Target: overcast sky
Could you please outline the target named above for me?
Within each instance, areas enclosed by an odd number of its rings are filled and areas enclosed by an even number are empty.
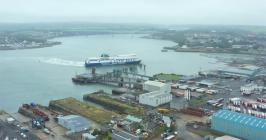
[[[113,22],[118,23],[122,22],[129,23],[144,23],[167,24],[226,24],[249,25],[266,25],[266,0],[0,0],[0,22],[76,22],[74,21],[83,22]]]

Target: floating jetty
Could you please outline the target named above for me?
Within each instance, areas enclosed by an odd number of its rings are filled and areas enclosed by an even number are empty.
[[[145,113],[145,110],[142,106],[133,104],[128,104],[120,101],[120,100],[112,98],[104,93],[100,92],[96,92],[94,93],[86,94],[83,96],[83,100],[92,102],[100,105],[107,109],[116,111],[117,112],[121,114],[138,114],[140,115]]]
[[[80,101],[74,98],[70,97],[68,98],[61,99],[57,100],[54,100],[50,101],[49,106],[52,109],[62,112],[66,114],[74,114],[83,116],[97,123],[99,123],[101,124],[109,122],[112,118],[113,117],[119,116],[118,114],[114,113],[114,112],[99,108],[96,107]]]

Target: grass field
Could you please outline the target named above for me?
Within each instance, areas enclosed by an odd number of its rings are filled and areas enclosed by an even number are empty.
[[[109,122],[112,118],[112,116],[117,116],[119,115],[115,113],[104,109],[98,108],[96,107],[80,101],[74,98],[70,97],[68,98],[61,99],[59,100],[55,100],[50,102],[50,106],[55,106],[60,109],[65,110],[74,114],[77,114],[88,118],[98,123],[102,123]]]
[[[181,76],[181,75],[174,74],[160,73],[161,74],[157,74],[153,76],[155,79],[162,80],[171,81],[175,81],[180,80]]]
[[[93,99],[89,101],[94,101],[99,104],[106,108],[113,109],[111,110],[116,110],[118,112],[122,114],[143,114],[145,113],[145,109],[141,106],[133,105],[134,104],[129,104],[119,101],[116,99],[114,99],[106,95],[100,94],[87,94],[89,95],[84,95],[84,98],[85,100],[91,98],[89,99]]]

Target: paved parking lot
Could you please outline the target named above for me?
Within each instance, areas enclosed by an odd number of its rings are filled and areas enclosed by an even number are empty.
[[[239,97],[244,98],[252,99],[256,100],[256,98],[262,96],[262,93],[261,95],[257,94],[254,94],[250,96],[245,96],[241,95],[240,88],[242,86],[248,84],[246,78],[234,79],[226,79],[211,77],[213,78],[206,78],[203,80],[215,81],[213,82],[218,83],[209,89],[215,89],[219,93],[211,95],[206,93],[197,93],[197,95],[203,95],[201,96],[193,96],[196,92],[191,92],[192,95],[192,98],[189,104],[190,105],[197,107],[201,107],[212,110],[217,110],[221,108],[214,107],[210,105],[206,105],[208,100],[224,98],[224,103],[228,102],[229,98]],[[182,108],[184,106],[184,102],[178,102],[180,101],[175,98],[183,98],[182,96],[180,97],[174,97],[172,103],[173,104],[178,108]],[[180,93],[185,93],[185,90],[183,90],[177,89],[176,91]]]
[[[30,132],[25,133],[26,137],[25,139],[21,134],[20,136],[20,128],[15,125],[11,124],[7,124],[9,123],[2,121],[4,120],[0,120],[0,138],[1,140],[5,140],[7,138],[11,140],[15,139],[20,140],[41,140],[36,136],[34,135]]]

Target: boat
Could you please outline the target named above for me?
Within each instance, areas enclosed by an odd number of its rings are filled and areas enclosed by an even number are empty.
[[[115,65],[119,65],[134,64],[138,64],[142,61],[138,58],[137,58],[136,54],[128,54],[112,56],[112,57],[107,54],[102,54],[100,57],[90,58],[85,61],[85,66],[87,67],[102,66]]]

